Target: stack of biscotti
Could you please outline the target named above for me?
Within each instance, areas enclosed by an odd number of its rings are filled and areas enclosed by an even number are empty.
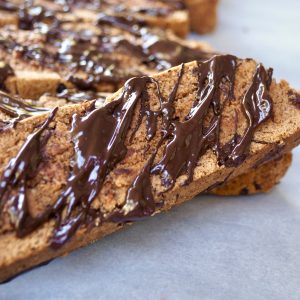
[[[251,60],[241,60],[229,55],[222,55],[205,62],[193,62],[168,70],[157,75],[132,78],[126,82],[124,88],[99,105],[94,100],[54,109],[49,112],[17,121],[14,126],[3,131],[0,137],[0,171],[2,175],[0,187],[1,210],[0,259],[0,281],[4,280],[27,268],[71,251],[123,227],[127,223],[167,210],[222,182],[236,177],[270,157],[270,153],[286,153],[300,143],[300,112],[296,100],[299,95],[284,82],[276,83],[272,78],[272,71]]]
[[[30,19],[34,16],[49,23],[54,21],[53,14],[60,20],[71,20],[76,21],[80,20],[89,21],[96,21],[98,13],[111,13],[122,17],[132,16],[148,25],[172,30],[175,34],[181,37],[185,37],[189,32],[190,27],[195,31],[199,33],[204,33],[212,31],[216,24],[216,11],[218,0],[174,0],[170,1],[154,0],[149,1],[147,0],[108,0],[102,1],[96,0],[87,2],[85,1],[60,1],[40,0],[30,1],[30,5],[23,0],[0,0],[0,10],[1,14],[0,21],[0,26],[11,24],[20,25],[21,28],[33,29]]]
[[[15,27],[6,27],[2,29],[0,36],[1,59],[10,63],[10,76],[6,76],[4,86],[13,94],[36,99],[46,92],[55,93],[58,89],[76,86],[80,89],[97,89],[101,91],[115,91],[129,77],[142,74],[152,74],[157,69],[162,69],[195,59],[205,59],[213,54],[209,51],[209,47],[202,43],[181,40],[175,37],[170,33],[166,33],[159,29],[150,29],[134,17],[130,19],[114,15],[102,15],[98,17],[97,26],[84,22],[78,25],[70,21],[61,23],[52,21],[60,18],[58,14],[51,15],[50,31],[39,31],[22,30]],[[284,174],[290,163],[290,154],[289,157],[280,158],[271,156],[269,160],[276,159],[276,165],[272,169],[273,161],[263,167],[270,172],[264,174],[269,176],[261,176],[261,172],[255,170],[238,180],[233,185],[229,184],[217,190],[219,194],[242,194],[268,191],[275,185]],[[22,23],[30,24],[27,28],[36,28],[41,21],[38,15],[32,13],[23,16]],[[51,11],[60,11],[53,3]],[[64,19],[72,20],[65,12]],[[37,4],[45,4],[41,2]]]
[[[9,62],[13,70],[6,79],[4,85],[7,90],[22,97],[36,99],[46,92],[54,93],[63,87],[75,87],[86,90],[95,89],[102,91],[114,91],[124,83],[127,78],[142,74],[151,74],[157,69],[162,69],[196,59],[205,59],[212,55],[208,46],[202,43],[180,40],[170,33],[157,29],[147,27],[136,18],[127,18],[114,15],[101,15],[97,21],[99,27],[85,22],[78,24],[71,21],[53,22],[61,17],[57,14],[51,15],[48,11],[51,17],[48,31],[36,30],[35,31],[18,29],[14,27],[6,27],[1,30],[0,39],[1,57],[4,61]],[[280,159],[278,163],[285,163],[278,169],[266,187],[258,170],[252,171],[253,176],[247,176],[242,185],[226,186],[226,194],[262,192],[270,189],[284,173],[289,165],[286,161]],[[27,7],[28,13],[23,15],[21,26],[26,29],[37,28],[41,21],[40,16],[35,14]],[[65,12],[65,19],[72,20]],[[52,6],[52,11],[59,10]],[[23,23],[29,25],[24,27]],[[222,193],[223,188],[218,191]]]
[[[18,29],[14,26],[0,28],[0,60],[10,64],[15,76],[10,76],[5,83],[7,89],[12,93],[17,93],[26,98],[37,98],[46,91],[54,92],[58,85],[64,84],[68,87],[76,87],[82,90],[115,91],[122,86],[127,79],[134,76],[145,74],[151,74],[179,64],[197,59],[206,59],[212,56],[211,49],[205,43],[181,40],[169,32],[165,32],[157,28],[153,29],[136,24],[136,20],[103,15],[99,17],[97,26],[86,23],[64,23],[56,26],[45,33],[41,31],[31,31]],[[41,90],[28,88],[33,81],[36,87],[41,87]],[[46,87],[43,82],[47,83]]]

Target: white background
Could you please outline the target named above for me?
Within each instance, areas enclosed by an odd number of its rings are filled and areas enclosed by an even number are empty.
[[[295,152],[293,166],[280,185],[270,194],[251,197],[226,198],[216,197],[200,197],[168,213],[154,217],[104,239],[91,246],[75,252],[67,257],[58,259],[45,266],[29,272],[4,285],[0,285],[0,299],[172,299],[300,299],[300,179],[299,174],[300,150]],[[300,89],[300,0],[253,0],[249,1],[231,0],[223,0],[220,7],[220,19],[218,28],[214,34],[205,36],[204,39],[209,42],[218,50],[231,53],[243,57],[252,57],[275,69],[275,78],[286,78],[294,87]]]

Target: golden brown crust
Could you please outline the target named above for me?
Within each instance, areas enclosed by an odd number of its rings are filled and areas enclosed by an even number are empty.
[[[209,193],[216,195],[225,196],[248,195],[260,193],[265,193],[269,192],[279,183],[282,178],[286,173],[292,162],[292,153],[287,153],[262,165],[247,171],[247,172],[228,181],[221,185],[221,186],[211,190]]]
[[[236,168],[228,168],[218,165],[215,154],[210,150],[201,157],[194,172],[194,180],[188,185],[181,186],[186,177],[180,176],[172,189],[158,197],[162,187],[156,177],[152,177],[152,183],[155,188],[155,199],[164,199],[164,207],[158,211],[166,211],[172,207],[192,198],[222,180],[236,177],[266,158],[272,152],[284,152],[289,151],[300,142],[300,111],[289,103],[289,94],[291,90],[286,82],[277,83],[273,82],[270,93],[274,102],[274,118],[260,125],[255,134],[255,141],[251,145],[249,155],[245,161]],[[103,226],[96,227],[91,231],[87,231],[83,228],[77,232],[74,238],[56,253],[49,248],[49,237],[53,228],[53,221],[49,221],[39,229],[22,239],[16,237],[14,231],[8,230],[0,236],[0,280],[2,281],[13,275],[42,261],[48,260],[71,250],[87,244],[102,236],[118,229],[118,225],[107,223]],[[41,185],[35,185],[30,204],[33,213],[37,213],[46,205],[53,201],[64,183],[68,170],[68,161],[72,155],[69,132],[71,115],[77,112],[81,114],[89,107],[90,103],[83,103],[79,105],[64,107],[60,109],[51,125],[53,132],[44,151],[45,160],[49,162],[41,170],[41,174],[47,174],[52,170],[51,176],[44,176]],[[108,176],[100,193],[95,202],[95,206],[99,206],[107,213],[123,202],[126,191],[131,182],[141,170],[148,158],[145,154],[144,146],[146,142],[144,138],[143,127],[137,132],[133,143],[128,145],[128,155]],[[16,155],[27,135],[34,130],[35,126],[45,120],[46,116],[40,116],[21,121],[13,132],[6,132],[0,136],[0,169],[3,170],[10,158]],[[177,94],[176,109],[179,116],[184,116],[195,99],[197,89],[196,62],[185,65],[185,71]],[[239,61],[235,84],[235,101],[231,104],[226,114],[237,110],[242,98],[250,83],[257,64],[252,61]],[[155,76],[159,83],[164,96],[168,95],[176,82],[179,68],[177,67]],[[157,101],[153,91],[154,86],[150,85],[148,90],[152,106]],[[120,168],[129,170],[125,175],[120,174]],[[151,145],[157,144],[157,139],[153,139]],[[224,125],[223,129],[224,133],[229,129]],[[284,117],[281,113],[284,107],[285,112]],[[46,190],[45,194],[41,198],[41,193]],[[117,97],[120,93],[119,91],[113,98]]]
[[[217,22],[217,14],[218,0],[185,0],[185,2],[189,11],[190,21],[192,31],[203,34],[213,31],[215,29]]]

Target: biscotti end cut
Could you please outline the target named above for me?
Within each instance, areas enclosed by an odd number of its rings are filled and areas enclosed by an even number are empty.
[[[218,0],[185,0],[185,2],[189,11],[190,18],[190,22],[192,31],[202,34],[210,32],[214,30],[216,26],[217,22],[217,16]]]
[[[132,79],[102,107],[98,108],[96,103],[89,101],[77,105],[63,107],[48,114],[26,119],[18,123],[15,128],[0,134],[0,170],[2,174],[1,199],[0,279],[4,280],[22,270],[92,242],[97,238],[116,230],[125,224],[168,209],[190,199],[220,182],[234,178],[269,157],[271,153],[284,153],[300,143],[300,111],[290,100],[291,89],[286,82],[277,83],[271,80],[271,71],[251,60],[241,60],[231,56],[217,56],[206,62],[194,62],[168,70],[152,77],[145,76]],[[13,205],[21,198],[15,196],[18,190],[25,196],[26,207]],[[25,165],[24,172],[12,172]]]
[[[222,196],[250,195],[261,193],[265,193],[269,192],[278,184],[289,168],[292,162],[292,153],[287,153],[269,161],[262,165],[257,166],[253,168],[246,173],[231,179],[208,192],[211,194]]]

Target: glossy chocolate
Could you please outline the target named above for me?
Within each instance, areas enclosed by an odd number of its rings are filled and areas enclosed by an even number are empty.
[[[5,93],[0,90],[0,110],[5,114],[11,118],[6,121],[0,120],[0,132],[4,130],[15,126],[17,122],[21,121],[23,119],[27,118],[31,116],[35,116],[49,111],[49,109],[35,106],[28,104],[25,100],[18,99]]]
[[[194,104],[187,115],[181,121],[176,117],[174,104],[185,69],[184,64],[179,71],[177,80],[168,97],[162,97],[159,84],[155,79],[146,76],[133,78],[127,82],[119,98],[103,107],[97,108],[92,101],[89,109],[84,116],[74,115],[71,132],[75,155],[71,163],[71,170],[65,187],[55,204],[47,209],[45,213],[35,220],[26,213],[25,206],[18,205],[19,211],[12,204],[8,207],[15,211],[16,220],[15,225],[17,232],[22,235],[32,231],[52,216],[57,220],[50,244],[55,248],[62,246],[75,234],[78,229],[93,225],[99,226],[106,221],[120,223],[133,221],[153,214],[162,205],[160,196],[173,187],[179,176],[185,175],[185,184],[189,184],[193,179],[194,171],[198,161],[209,149],[213,150],[220,165],[237,166],[245,160],[256,128],[272,115],[272,101],[269,95],[271,72],[264,69],[262,65],[258,65],[252,81],[240,104],[247,121],[247,127],[242,136],[235,135],[228,143],[222,145],[220,141],[221,122],[225,103],[234,99],[234,86],[236,70],[238,63],[236,56],[223,55],[199,64],[194,73],[198,75],[198,91]],[[129,186],[123,204],[106,213],[94,208],[93,204],[107,177],[120,161],[126,157],[128,144],[133,143],[133,139],[144,121],[146,125],[146,140],[154,142],[139,173]],[[32,178],[32,171],[27,167],[22,173],[22,187],[15,183],[15,163],[25,160],[23,165],[28,166],[32,165],[31,159],[24,160],[31,143],[26,142],[16,159],[11,162],[4,173],[10,175],[2,178],[1,203],[14,203],[12,190],[20,191],[24,198],[27,178]],[[160,109],[153,111],[151,107],[148,92],[149,84],[160,102]],[[151,179],[153,175],[160,176],[164,190],[159,194],[153,191]],[[135,121],[135,127],[132,127],[133,117],[136,111],[138,117]],[[40,158],[40,153],[36,152],[36,159]],[[205,122],[210,113],[209,122]],[[156,157],[161,152],[162,156]]]
[[[11,65],[5,64],[6,63],[0,61],[0,89],[5,90],[5,80],[10,76],[14,75],[13,69],[9,66]]]
[[[63,99],[67,101],[67,102],[76,103],[92,100],[99,99],[105,99],[105,96],[102,96],[92,91],[88,91],[82,92],[74,90],[76,91],[73,91],[68,89],[63,85],[59,85],[57,89],[57,93],[54,97],[59,99]]]
[[[9,2],[11,1],[5,0],[0,0],[0,10],[11,12],[15,12],[18,11],[18,6],[13,3]]]
[[[1,178],[0,191],[0,212],[7,204],[9,213],[12,217],[11,220],[16,230],[18,236],[21,237],[25,235],[31,231],[31,228],[35,228],[44,222],[48,219],[49,214],[46,212],[41,216],[34,218],[30,215],[28,208],[28,202],[26,190],[27,189],[26,182],[37,174],[38,167],[42,160],[42,150],[50,136],[50,134],[44,134],[52,120],[54,119],[57,109],[54,109],[46,121],[33,133],[28,136],[24,144],[15,158],[11,160]]]
[[[32,30],[37,28],[39,29],[43,29],[43,26],[52,27],[56,26],[59,22],[56,17],[54,12],[51,11],[42,6],[31,6],[26,4],[28,3],[25,3],[24,7],[20,7],[18,14],[18,25],[20,29],[27,30]]]
[[[36,29],[44,42],[25,45],[10,37],[0,37],[0,48],[11,54],[16,53],[17,57],[43,68],[50,69],[59,73],[80,90],[92,90],[96,91],[98,86],[104,84],[110,86],[112,90],[116,90],[128,79],[135,76],[141,76],[145,72],[149,73],[158,70],[165,70],[176,65],[194,60],[204,60],[210,58],[213,54],[194,48],[185,46],[179,42],[171,39],[162,31],[154,30],[146,26],[145,22],[135,18],[131,15],[119,15],[99,14],[97,22],[101,29],[101,35],[90,30],[64,30],[65,23],[58,18],[56,13],[41,6],[32,6],[28,5],[19,9],[19,27],[24,30]],[[123,63],[134,59],[133,65]],[[117,27],[122,32],[112,33]],[[128,33],[131,37],[124,35],[122,31]],[[72,0],[69,4],[75,5]]]
[[[248,122],[248,126],[244,134],[238,143],[234,147],[231,153],[225,163],[226,166],[237,166],[246,158],[247,152],[251,143],[253,139],[256,127],[258,126],[272,115],[272,103],[271,99],[269,95],[269,91],[272,80],[272,68],[267,72],[261,64],[257,66],[256,72],[254,76],[252,84],[245,95],[243,100],[242,105],[243,110]]]

